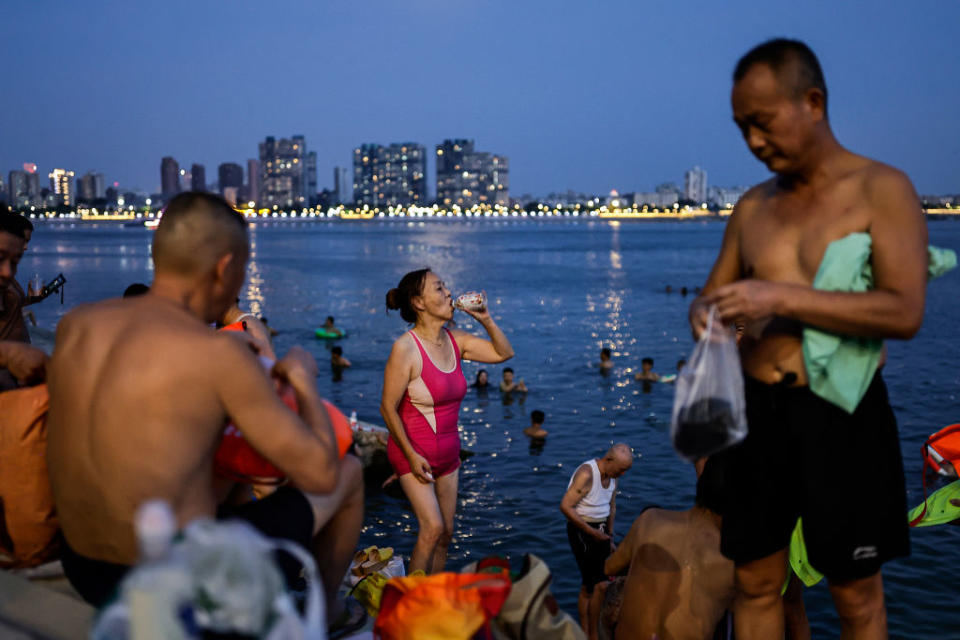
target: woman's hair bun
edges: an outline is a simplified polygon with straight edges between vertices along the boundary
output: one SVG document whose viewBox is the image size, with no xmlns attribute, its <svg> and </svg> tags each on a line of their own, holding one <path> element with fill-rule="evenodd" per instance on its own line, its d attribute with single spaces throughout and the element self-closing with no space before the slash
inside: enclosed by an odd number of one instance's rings
<svg viewBox="0 0 960 640">
<path fill-rule="evenodd" d="M 396 310 L 400 308 L 398 298 L 398 292 L 397 288 L 392 288 L 387 292 L 386 297 L 386 306 L 388 310 Z"/>
</svg>

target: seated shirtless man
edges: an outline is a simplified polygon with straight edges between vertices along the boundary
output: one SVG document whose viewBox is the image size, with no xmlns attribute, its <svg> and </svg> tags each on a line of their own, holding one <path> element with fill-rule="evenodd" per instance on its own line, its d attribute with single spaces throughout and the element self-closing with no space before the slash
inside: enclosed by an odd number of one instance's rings
<svg viewBox="0 0 960 640">
<path fill-rule="evenodd" d="M 246 519 L 268 536 L 292 539 L 314 552 L 326 591 L 331 621 L 344 616 L 344 605 L 334 598 L 350 562 L 363 521 L 363 486 L 360 465 L 351 455 L 339 461 L 334 435 L 315 386 L 317 364 L 303 349 L 294 348 L 267 373 L 241 333 L 217 332 L 210 328 L 236 298 L 243 281 L 249 251 L 245 220 L 218 196 L 188 192 L 172 199 L 152 241 L 155 277 L 149 292 L 139 297 L 111 300 L 75 308 L 59 322 L 55 352 L 47 374 L 51 397 L 48 427 L 48 458 L 53 492 L 65 539 L 63 565 L 68 579 L 86 600 L 102 605 L 127 570 L 138 558 L 133 522 L 136 507 L 147 499 L 162 498 L 172 506 L 181 527 L 197 517 L 231 516 Z M 292 482 L 264 499 L 217 513 L 221 497 L 213 488 L 213 459 L 228 417 L 256 450 L 286 474 Z M 270 375 L 287 381 L 296 393 L 300 416 L 290 411 L 276 395 Z"/>
<path fill-rule="evenodd" d="M 784 636 L 781 590 L 787 570 L 787 547 L 798 516 L 802 516 L 810 563 L 827 576 L 844 638 L 886 638 L 886 618 L 880 569 L 883 562 L 909 554 L 906 495 L 897 426 L 879 370 L 852 414 L 810 391 L 801 348 L 804 325 L 844 336 L 909 339 L 920 329 L 924 313 L 927 260 L 927 233 L 920 203 L 907 176 L 892 167 L 850 152 L 838 143 L 828 121 L 826 84 L 817 58 L 803 42 L 776 39 L 752 49 L 736 65 L 732 95 L 733 116 L 751 152 L 776 175 L 751 189 L 737 204 L 727 226 L 720 252 L 701 295 L 691 304 L 690 321 L 696 336 L 704 330 L 710 305 L 716 305 L 722 320 L 745 326 L 740 346 L 749 434 L 741 444 L 711 457 L 706 466 L 717 465 L 723 476 L 721 551 L 736 564 L 735 626 L 738 640 Z M 859 293 L 814 290 L 812 285 L 828 244 L 858 231 L 870 234 L 873 289 Z M 854 447 L 872 466 L 868 485 L 850 477 L 847 452 Z"/>
<path fill-rule="evenodd" d="M 684 638 L 710 640 L 732 601 L 734 590 L 734 564 L 720 553 L 720 516 L 703 505 L 706 494 L 713 490 L 715 482 L 702 474 L 704 460 L 696 464 L 698 476 L 696 505 L 687 511 L 673 511 L 656 508 L 648 508 L 636 518 L 629 532 L 604 565 L 605 575 L 615 575 L 628 570 L 622 593 L 622 602 L 614 636 L 618 639 Z"/>
</svg>

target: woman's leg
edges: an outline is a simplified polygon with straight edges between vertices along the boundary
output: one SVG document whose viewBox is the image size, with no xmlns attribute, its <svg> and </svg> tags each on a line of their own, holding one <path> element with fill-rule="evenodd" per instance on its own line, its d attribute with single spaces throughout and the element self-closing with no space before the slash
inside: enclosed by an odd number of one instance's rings
<svg viewBox="0 0 960 640">
<path fill-rule="evenodd" d="M 456 510 L 458 493 L 458 481 L 459 469 L 436 479 L 435 487 L 443 524 L 443 531 L 434 551 L 432 566 L 432 572 L 439 572 L 443 570 L 446 562 L 448 547 L 451 541 L 454 527 L 454 519 Z"/>
<path fill-rule="evenodd" d="M 412 506 L 419 523 L 418 538 L 412 553 L 408 569 L 410 573 L 419 569 L 428 574 L 432 572 L 433 559 L 436 547 L 444 531 L 444 523 L 438 498 L 434 483 L 422 483 L 411 473 L 406 473 L 400 476 L 399 481 Z"/>
</svg>

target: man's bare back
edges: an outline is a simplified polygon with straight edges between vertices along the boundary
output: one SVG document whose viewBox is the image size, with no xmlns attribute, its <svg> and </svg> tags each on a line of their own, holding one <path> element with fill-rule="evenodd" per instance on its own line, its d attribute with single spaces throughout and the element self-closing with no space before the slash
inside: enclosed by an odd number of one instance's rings
<svg viewBox="0 0 960 640">
<path fill-rule="evenodd" d="M 629 568 L 622 596 L 622 604 L 615 635 L 618 640 L 681 639 L 711 638 L 718 623 L 731 603 L 734 592 L 734 564 L 719 553 L 720 533 L 717 516 L 698 506 L 687 511 L 679 512 L 657 509 L 648 509 L 636 519 L 629 533 L 605 563 L 605 573 L 612 575 Z"/>
<path fill-rule="evenodd" d="M 214 333 L 199 320 L 172 303 L 149 295 L 125 301 L 113 301 L 72 311 L 61 323 L 49 378 L 52 398 L 49 426 L 49 464 L 63 529 L 76 551 L 89 557 L 127 564 L 137 559 L 132 524 L 134 508 L 146 499 L 161 496 L 171 500 L 181 524 L 199 516 L 213 516 L 216 506 L 212 488 L 212 457 L 226 417 L 214 380 L 223 374 L 224 352 L 235 351 L 235 337 Z"/>
</svg>

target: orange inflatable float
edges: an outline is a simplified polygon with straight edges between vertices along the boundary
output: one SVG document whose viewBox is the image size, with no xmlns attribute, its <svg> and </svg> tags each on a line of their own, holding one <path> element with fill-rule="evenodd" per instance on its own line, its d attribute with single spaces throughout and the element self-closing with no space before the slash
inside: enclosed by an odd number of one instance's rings
<svg viewBox="0 0 960 640">
<path fill-rule="evenodd" d="M 231 423 L 224 430 L 220 445 L 215 455 L 214 470 L 218 476 L 241 482 L 256 484 L 280 484 L 286 480 L 285 475 L 282 471 L 259 454 L 246 440 L 239 429 Z M 322 401 L 337 441 L 338 454 L 341 459 L 353 443 L 353 435 L 348 419 L 336 406 L 324 399 Z M 295 413 L 300 412 L 294 391 L 287 383 L 275 379 L 277 392 L 284 404 Z M 234 323 L 220 329 L 227 331 L 244 331 L 243 323 Z M 273 363 L 264 358 L 260 358 L 268 372 Z"/>
</svg>

